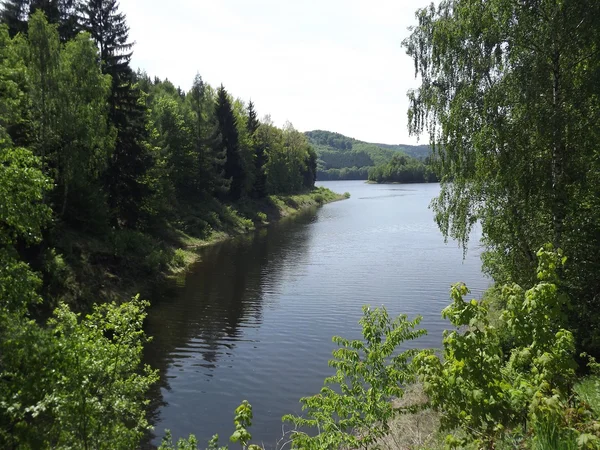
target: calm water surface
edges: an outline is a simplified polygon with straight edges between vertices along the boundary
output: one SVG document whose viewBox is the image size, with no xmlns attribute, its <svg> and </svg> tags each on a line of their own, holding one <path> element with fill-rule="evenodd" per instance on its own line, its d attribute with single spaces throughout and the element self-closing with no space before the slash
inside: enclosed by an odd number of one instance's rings
<svg viewBox="0 0 600 450">
<path fill-rule="evenodd" d="M 466 260 L 455 242 L 445 243 L 433 220 L 429 202 L 439 191 L 438 184 L 392 185 L 370 185 L 360 181 L 319 182 L 337 192 L 351 192 L 351 199 L 327 205 L 266 229 L 204 250 L 201 261 L 183 278 L 157 295 L 149 312 L 147 332 L 155 338 L 147 350 L 146 361 L 160 371 L 161 381 L 152 394 L 152 408 L 157 444 L 164 429 L 170 429 L 175 438 L 195 433 L 202 445 L 216 432 L 225 443 L 233 430 L 233 410 L 245 398 L 253 405 L 255 421 L 251 431 L 256 442 L 273 443 L 282 435 L 281 415 L 300 411 L 299 398 L 318 392 L 325 377 L 332 374 L 327 362 L 334 347 L 331 341 L 333 334 L 356 339 L 360 334 L 358 322 L 363 304 L 385 305 L 392 314 L 423 315 L 422 324 L 430 333 L 411 345 L 422 347 L 439 347 L 445 323 L 439 313 L 449 302 L 449 286 L 456 281 L 465 281 L 475 296 L 479 296 L 490 282 L 481 275 L 477 233 L 473 238 Z"/>
</svg>

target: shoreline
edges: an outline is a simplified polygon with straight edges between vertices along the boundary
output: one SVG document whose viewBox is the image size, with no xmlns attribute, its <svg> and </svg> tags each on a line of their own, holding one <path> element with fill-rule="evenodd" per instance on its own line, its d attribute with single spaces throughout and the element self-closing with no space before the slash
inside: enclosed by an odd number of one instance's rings
<svg viewBox="0 0 600 450">
<path fill-rule="evenodd" d="M 186 274 L 194 264 L 200 260 L 200 250 L 257 230 L 266 228 L 284 219 L 292 217 L 306 210 L 349 198 L 349 194 L 338 194 L 325 187 L 318 187 L 311 191 L 292 195 L 274 195 L 258 200 L 249 200 L 233 205 L 224 205 L 221 213 L 226 214 L 229 222 L 220 229 L 213 229 L 205 236 L 201 237 L 186 233 L 181 229 L 170 226 L 157 236 L 142 234 L 132 241 L 139 239 L 154 242 L 154 247 L 148 246 L 146 241 L 136 247 L 136 241 L 125 246 L 140 254 L 128 255 L 112 267 L 110 264 L 80 264 L 75 271 L 78 280 L 76 288 L 78 293 L 85 291 L 83 304 L 74 301 L 74 307 L 114 301 L 119 302 L 126 301 L 138 294 L 142 299 L 148 299 L 159 284 L 174 280 Z M 80 243 L 84 248 L 89 247 L 90 256 L 105 260 L 109 249 L 97 249 L 97 244 L 82 237 Z M 168 260 L 155 270 L 148 270 L 145 266 L 157 251 Z"/>
</svg>

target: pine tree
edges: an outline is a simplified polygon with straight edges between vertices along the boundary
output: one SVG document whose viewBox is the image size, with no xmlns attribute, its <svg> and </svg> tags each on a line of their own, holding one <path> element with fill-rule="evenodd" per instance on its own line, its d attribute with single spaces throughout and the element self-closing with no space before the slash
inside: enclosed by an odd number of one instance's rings
<svg viewBox="0 0 600 450">
<path fill-rule="evenodd" d="M 109 99 L 111 121 L 116 127 L 118 132 L 115 150 L 105 174 L 105 182 L 107 187 L 110 207 L 113 214 L 113 221 L 129 227 L 135 227 L 140 219 L 140 211 L 143 199 L 149 194 L 149 188 L 144 182 L 144 176 L 153 161 L 143 144 L 146 136 L 144 107 L 138 103 L 140 93 L 134 88 L 135 76 L 129 65 L 133 46 L 128 37 L 129 30 L 125 15 L 119 12 L 116 0 L 90 0 L 79 7 L 79 20 L 81 28 L 90 34 L 99 47 L 103 73 L 112 75 L 112 87 Z"/>
<path fill-rule="evenodd" d="M 252 145 L 254 153 L 254 180 L 251 195 L 255 198 L 261 198 L 266 196 L 266 180 L 265 165 L 267 161 L 267 155 L 265 152 L 265 147 L 257 140 L 255 135 L 261 124 L 257 117 L 256 111 L 254 108 L 254 103 L 250 101 L 247 108 L 248 114 L 247 128 L 252 140 Z"/>
<path fill-rule="evenodd" d="M 13 36 L 18 33 L 27 34 L 27 23 L 30 17 L 37 11 L 41 11 L 45 14 L 46 18 L 49 23 L 58 25 L 58 30 L 61 41 L 65 42 L 71 39 L 77 34 L 78 30 L 76 15 L 77 4 L 78 0 L 5 0 L 1 3 L 3 7 L 0 16 L 1 21 L 8 26 L 10 35 Z"/>
<path fill-rule="evenodd" d="M 241 197 L 245 176 L 243 168 L 239 145 L 239 137 L 232 105 L 228 94 L 222 84 L 217 92 L 217 96 L 215 112 L 222 138 L 221 144 L 221 148 L 225 150 L 226 156 L 226 160 L 224 168 L 225 172 L 225 178 L 230 179 L 231 183 L 229 191 L 229 199 L 235 201 Z"/>
<path fill-rule="evenodd" d="M 132 54 L 133 45 L 128 39 L 129 29 L 126 23 L 126 18 L 124 14 L 119 12 L 116 0 L 91 0 L 79 6 L 79 21 L 82 29 L 89 32 L 98 45 L 104 73 L 111 75 L 113 81 L 112 93 L 110 101 L 113 120 L 117 120 L 117 109 L 124 103 L 131 103 L 134 99 L 131 85 L 133 74 L 129 65 Z"/>
<path fill-rule="evenodd" d="M 260 123 L 257 117 L 257 114 L 254 108 L 254 105 L 251 99 L 247 107 L 248 113 L 247 129 L 251 136 L 254 135 L 254 134 L 260 125 Z"/>
</svg>

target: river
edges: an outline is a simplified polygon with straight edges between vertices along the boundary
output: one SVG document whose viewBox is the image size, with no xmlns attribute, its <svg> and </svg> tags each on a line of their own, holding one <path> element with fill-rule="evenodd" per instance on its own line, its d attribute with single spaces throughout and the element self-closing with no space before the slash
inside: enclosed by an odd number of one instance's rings
<svg viewBox="0 0 600 450">
<path fill-rule="evenodd" d="M 473 235 L 466 259 L 455 242 L 445 243 L 427 206 L 439 190 L 439 184 L 373 185 L 358 181 L 334 181 L 318 183 L 337 192 L 350 192 L 352 198 L 306 212 L 249 236 L 244 236 L 204 249 L 200 261 L 184 276 L 155 295 L 147 322 L 147 333 L 154 337 L 146 350 L 146 362 L 160 370 L 161 381 L 151 393 L 156 445 L 165 428 L 170 429 L 176 438 L 195 433 L 202 447 L 215 432 L 225 444 L 233 430 L 233 410 L 245 398 L 253 405 L 254 423 L 250 430 L 255 441 L 271 447 L 282 434 L 281 415 L 300 412 L 299 398 L 318 392 L 325 377 L 333 373 L 326 363 L 335 347 L 331 340 L 333 334 L 355 339 L 360 336 L 359 321 L 363 304 L 384 305 L 391 314 L 423 315 L 422 326 L 430 332 L 411 346 L 439 348 L 443 329 L 449 325 L 441 319 L 440 312 L 449 302 L 449 287 L 455 281 L 465 281 L 477 298 L 490 283 L 481 273 L 477 230 Z"/>
</svg>

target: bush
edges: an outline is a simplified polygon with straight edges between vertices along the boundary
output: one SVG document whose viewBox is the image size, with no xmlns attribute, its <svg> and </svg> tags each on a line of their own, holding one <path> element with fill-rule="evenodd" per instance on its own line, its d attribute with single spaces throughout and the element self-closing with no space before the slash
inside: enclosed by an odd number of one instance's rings
<svg viewBox="0 0 600 450">
<path fill-rule="evenodd" d="M 365 305 L 360 323 L 364 340 L 350 340 L 334 336 L 333 341 L 341 347 L 333 352 L 334 358 L 328 364 L 336 369 L 336 375 L 325 379 L 325 385 L 317 395 L 301 399 L 307 417 L 284 416 L 283 420 L 291 422 L 300 427 L 309 427 L 319 431 L 314 437 L 304 432 L 294 432 L 292 436 L 294 448 L 311 449 L 367 448 L 389 431 L 389 422 L 398 412 L 391 403 L 391 399 L 403 397 L 403 386 L 414 380 L 409 365 L 411 359 L 419 350 L 411 349 L 398 353 L 397 348 L 404 342 L 426 334 L 425 330 L 415 330 L 421 317 L 409 322 L 404 314 L 392 320 L 384 307 L 371 309 Z"/>
<path fill-rule="evenodd" d="M 569 445 L 573 442 L 571 430 L 578 425 L 569 424 L 569 417 L 576 416 L 569 407 L 568 395 L 575 378 L 575 348 L 573 334 L 562 327 L 566 320 L 562 312 L 567 301 L 557 288 L 557 271 L 565 261 L 560 251 L 553 251 L 550 245 L 538 251 L 538 283 L 526 291 L 516 284 L 503 286 L 502 295 L 506 308 L 497 327 L 506 327 L 514 338 L 514 345 L 507 356 L 501 351 L 498 328 L 490 325 L 486 303 L 474 300 L 464 301 L 469 290 L 462 283 L 452 287 L 452 302 L 442 313 L 457 329 L 444 332 L 442 360 L 430 352 L 423 352 L 415 358 L 415 365 L 433 406 L 442 412 L 442 425 L 447 430 L 458 428 L 467 434 L 465 438 L 450 437 L 450 441 L 458 445 L 474 444 L 492 448 L 508 429 L 522 426 L 540 434 L 534 440 L 535 445 Z M 581 420 L 586 420 L 583 413 Z"/>
</svg>

